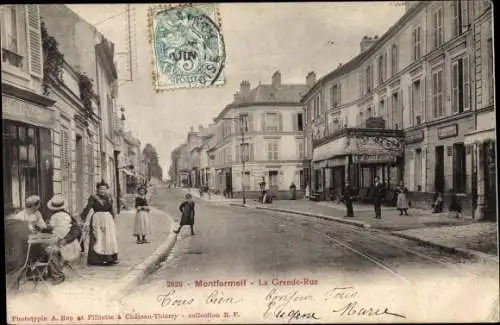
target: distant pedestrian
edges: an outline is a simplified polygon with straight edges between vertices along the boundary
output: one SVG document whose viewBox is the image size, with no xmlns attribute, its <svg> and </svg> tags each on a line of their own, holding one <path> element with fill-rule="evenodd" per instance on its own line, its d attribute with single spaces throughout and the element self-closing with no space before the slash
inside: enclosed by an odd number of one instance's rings
<svg viewBox="0 0 500 325">
<path fill-rule="evenodd" d="M 462 208 L 458 196 L 454 193 L 451 194 L 450 202 L 449 211 L 453 213 L 453 215 L 454 213 L 456 218 L 461 218 L 462 210 Z"/>
<path fill-rule="evenodd" d="M 349 182 L 346 182 L 343 194 L 343 200 L 345 204 L 347 209 L 347 213 L 346 217 L 354 217 L 353 206 L 353 195 L 354 197 L 353 189 L 350 185 Z"/>
<path fill-rule="evenodd" d="M 384 187 L 382 183 L 380 183 L 380 179 L 377 175 L 375 178 L 375 184 L 373 188 L 372 197 L 373 205 L 374 203 L 375 217 L 376 219 L 380 219 L 382 218 L 381 213 L 381 202 L 384 195 Z"/>
<path fill-rule="evenodd" d="M 398 187 L 396 191 L 397 195 L 397 209 L 400 211 L 400 215 L 404 215 L 408 216 L 408 212 L 409 206 L 406 194 L 407 194 L 408 191 L 406 187 L 405 187 L 402 182 Z"/>
<path fill-rule="evenodd" d="M 296 185 L 292 182 L 289 188 L 291 192 L 291 198 L 292 200 L 296 200 Z"/>
<path fill-rule="evenodd" d="M 185 200 L 180 204 L 179 209 L 180 210 L 182 214 L 180 224 L 178 229 L 173 231 L 175 232 L 174 233 L 178 234 L 183 226 L 188 225 L 190 226 L 191 230 L 191 235 L 195 235 L 193 227 L 194 227 L 195 207 L 195 203 L 192 199 L 192 195 L 188 193 L 185 197 Z"/>
<path fill-rule="evenodd" d="M 443 206 L 444 202 L 443 197 L 441 192 L 438 192 L 434 200 L 434 202 L 432 205 L 433 210 L 432 213 L 439 213 L 443 212 Z"/>
<path fill-rule="evenodd" d="M 308 201 L 310 197 L 310 189 L 309 185 L 307 185 L 305 191 L 305 197 Z"/>
<path fill-rule="evenodd" d="M 151 234 L 152 232 L 151 222 L 149 213 L 150 209 L 148 205 L 146 194 L 147 194 L 147 189 L 143 186 L 138 187 L 138 195 L 135 200 L 135 204 L 136 212 L 134 226 L 133 230 L 133 234 L 137 239 L 136 243 L 141 244 L 150 243 L 146 238 L 146 236 Z"/>
</svg>

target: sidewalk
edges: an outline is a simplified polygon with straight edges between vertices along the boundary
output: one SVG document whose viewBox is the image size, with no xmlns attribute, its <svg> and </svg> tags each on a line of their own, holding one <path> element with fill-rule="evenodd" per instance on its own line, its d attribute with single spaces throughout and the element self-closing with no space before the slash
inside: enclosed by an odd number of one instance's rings
<svg viewBox="0 0 500 325">
<path fill-rule="evenodd" d="M 400 216 L 395 207 L 382 207 L 382 219 L 374 219 L 373 206 L 356 204 L 354 208 L 354 218 L 344 218 L 346 210 L 345 206 L 327 202 L 314 202 L 303 200 L 280 200 L 266 205 L 253 201 L 249 202 L 248 207 L 311 216 L 361 227 L 387 231 L 393 235 L 416 241 L 449 251 L 457 252 L 469 256 L 473 256 L 482 259 L 491 259 L 498 263 L 497 250 L 497 224 L 492 222 L 477 222 L 472 219 L 457 219 L 451 216 L 447 212 L 434 214 L 429 210 L 409 209 L 409 216 Z"/>
<path fill-rule="evenodd" d="M 165 213 L 152 207 L 151 216 L 153 233 L 147 239 L 152 243 L 146 244 L 136 244 L 136 239 L 132 234 L 135 211 L 123 211 L 116 217 L 117 238 L 120 251 L 119 256 L 120 264 L 108 267 L 100 266 L 87 266 L 85 259 L 74 264 L 74 271 L 65 268 L 66 281 L 56 286 L 47 283 L 48 291 L 51 302 L 66 311 L 71 309 L 77 312 L 85 305 L 91 305 L 95 308 L 104 307 L 117 294 L 135 284 L 154 269 L 155 259 L 160 259 L 160 254 L 171 247 L 164 246 L 173 246 L 171 228 L 171 218 Z M 18 310 L 29 306 L 29 301 L 47 299 L 37 287 L 35 294 L 31 291 L 32 284 L 28 283 L 18 295 L 9 297 L 9 309 Z"/>
</svg>

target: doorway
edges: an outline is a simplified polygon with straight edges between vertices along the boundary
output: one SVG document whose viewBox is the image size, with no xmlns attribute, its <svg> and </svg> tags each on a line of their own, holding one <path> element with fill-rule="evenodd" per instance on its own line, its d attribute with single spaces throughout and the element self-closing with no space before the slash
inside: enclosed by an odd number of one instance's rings
<svg viewBox="0 0 500 325">
<path fill-rule="evenodd" d="M 435 149 L 435 177 L 434 182 L 435 192 L 437 192 L 444 193 L 445 189 L 445 184 L 444 179 L 445 181 L 444 168 L 444 146 L 436 146 Z"/>
</svg>

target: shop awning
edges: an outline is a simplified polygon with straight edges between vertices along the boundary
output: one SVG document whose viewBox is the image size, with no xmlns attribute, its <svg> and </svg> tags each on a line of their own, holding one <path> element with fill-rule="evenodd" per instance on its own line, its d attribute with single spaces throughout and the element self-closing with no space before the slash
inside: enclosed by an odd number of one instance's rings
<svg viewBox="0 0 500 325">
<path fill-rule="evenodd" d="M 483 130 L 475 131 L 465 135 L 465 144 L 483 143 L 484 142 L 488 140 L 495 140 L 496 138 L 495 129 L 486 129 L 488 130 Z"/>
</svg>

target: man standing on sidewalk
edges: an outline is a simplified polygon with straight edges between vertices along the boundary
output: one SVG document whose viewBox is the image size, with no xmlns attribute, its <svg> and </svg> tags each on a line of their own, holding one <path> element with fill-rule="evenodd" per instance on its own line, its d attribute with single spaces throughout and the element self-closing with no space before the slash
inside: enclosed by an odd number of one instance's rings
<svg viewBox="0 0 500 325">
<path fill-rule="evenodd" d="M 381 203 L 383 195 L 383 186 L 381 182 L 380 184 L 380 179 L 377 175 L 375 178 L 375 185 L 373 189 L 372 198 L 374 206 L 375 212 L 375 218 L 377 219 L 381 219 Z"/>
<path fill-rule="evenodd" d="M 354 217 L 353 208 L 353 190 L 349 183 L 347 181 L 346 183 L 343 194 L 344 202 L 345 204 L 347 209 L 347 213 L 346 217 Z"/>
</svg>

